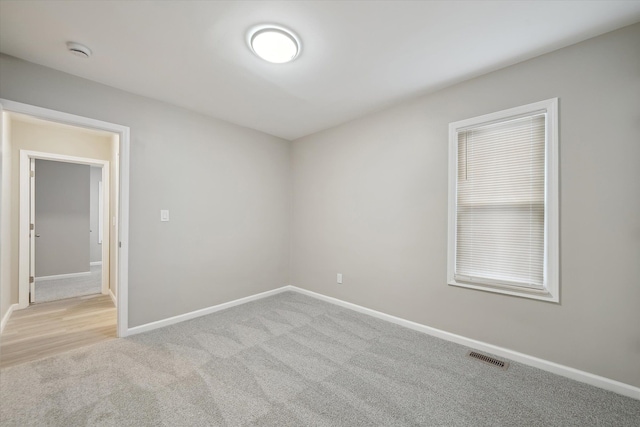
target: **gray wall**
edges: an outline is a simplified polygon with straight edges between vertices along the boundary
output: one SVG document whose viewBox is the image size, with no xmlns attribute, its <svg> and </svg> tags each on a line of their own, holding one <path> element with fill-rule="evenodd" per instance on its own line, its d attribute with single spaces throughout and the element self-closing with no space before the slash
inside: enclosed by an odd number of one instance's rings
<svg viewBox="0 0 640 427">
<path fill-rule="evenodd" d="M 129 327 L 135 326 L 273 289 L 289 283 L 290 165 L 290 142 L 260 132 L 237 126 L 24 61 L 3 55 L 0 59 L 0 97 L 128 126 L 131 130 L 129 309 Z M 170 209 L 171 222 L 159 222 L 159 209 Z"/>
<path fill-rule="evenodd" d="M 640 23 L 413 100 L 384 111 L 293 142 L 292 151 L 293 177 L 292 281 L 294 285 L 474 339 L 480 340 L 631 384 L 640 387 Z M 553 97 L 560 98 L 561 305 L 455 287 L 447 286 L 447 175 L 448 123 Z M 335 284 L 337 272 L 344 274 L 344 285 Z"/>
<path fill-rule="evenodd" d="M 43 160 L 35 160 L 36 173 L 35 184 L 35 228 L 36 236 L 35 249 L 35 273 L 37 277 L 85 272 L 89 271 L 90 184 L 90 167 L 85 165 Z"/>
<path fill-rule="evenodd" d="M 99 242 L 99 188 L 102 177 L 102 167 L 91 167 L 90 178 L 90 245 L 90 262 L 98 262 L 102 260 L 102 246 Z"/>
</svg>

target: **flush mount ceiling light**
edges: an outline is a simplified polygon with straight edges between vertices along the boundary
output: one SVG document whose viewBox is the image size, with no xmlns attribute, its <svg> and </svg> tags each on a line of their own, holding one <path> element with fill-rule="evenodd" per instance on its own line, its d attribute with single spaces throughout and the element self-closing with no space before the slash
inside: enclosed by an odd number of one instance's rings
<svg viewBox="0 0 640 427">
<path fill-rule="evenodd" d="M 87 58 L 91 56 L 92 52 L 88 47 L 79 43 L 75 42 L 67 42 L 66 45 L 68 50 L 75 55 L 83 58 Z"/>
<path fill-rule="evenodd" d="M 249 43 L 251 49 L 256 55 L 265 60 L 272 63 L 285 63 L 294 60 L 298 55 L 300 51 L 300 43 L 298 38 L 291 32 L 281 27 L 269 26 L 262 26 L 250 32 Z"/>
</svg>

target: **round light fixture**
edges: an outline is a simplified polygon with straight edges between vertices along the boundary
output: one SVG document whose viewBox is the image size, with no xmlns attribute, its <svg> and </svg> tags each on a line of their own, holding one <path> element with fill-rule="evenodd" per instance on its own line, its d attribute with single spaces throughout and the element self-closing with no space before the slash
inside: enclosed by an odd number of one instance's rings
<svg viewBox="0 0 640 427">
<path fill-rule="evenodd" d="M 249 40 L 249 44 L 252 50 L 256 55 L 265 60 L 272 63 L 285 63 L 294 60 L 298 55 L 300 51 L 300 43 L 298 38 L 291 32 L 280 27 L 264 26 L 254 31 L 251 35 Z"/>
</svg>

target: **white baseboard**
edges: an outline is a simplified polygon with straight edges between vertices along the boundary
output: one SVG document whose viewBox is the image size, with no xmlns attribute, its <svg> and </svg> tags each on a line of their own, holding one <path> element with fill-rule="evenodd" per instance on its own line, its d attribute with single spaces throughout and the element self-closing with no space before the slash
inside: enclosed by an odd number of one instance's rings
<svg viewBox="0 0 640 427">
<path fill-rule="evenodd" d="M 95 266 L 102 265 L 102 261 L 97 261 L 93 262 L 90 262 L 90 266 Z"/>
<path fill-rule="evenodd" d="M 115 295 L 114 295 L 112 290 L 110 288 L 109 290 L 109 296 L 111 296 L 111 301 L 113 301 L 113 305 L 115 305 L 117 309 L 118 307 L 118 300 L 117 300 Z"/>
<path fill-rule="evenodd" d="M 383 320 L 442 339 L 460 344 L 477 350 L 489 353 L 581 382 L 585 383 L 629 397 L 640 400 L 640 388 L 604 377 L 515 351 L 434 328 L 331 297 L 294 286 L 285 286 L 283 287 L 202 309 L 128 329 L 126 335 L 134 335 L 213 313 L 222 310 L 287 291 L 293 291 Z"/>
<path fill-rule="evenodd" d="M 10 305 L 7 311 L 0 322 L 0 333 L 2 333 L 13 311 L 13 310 L 18 308 L 18 304 L 14 304 Z"/>
<path fill-rule="evenodd" d="M 294 290 L 289 286 L 285 286 L 280 288 L 279 288 L 253 295 L 228 302 L 190 312 L 164 319 L 156 321 L 130 328 L 127 331 L 126 336 L 134 335 L 171 325 L 177 323 L 214 313 L 219 311 L 256 300 L 264 298 L 284 292 L 288 290 Z"/>
<path fill-rule="evenodd" d="M 499 356 L 530 366 L 614 392 L 629 397 L 640 400 L 640 388 L 604 377 L 515 351 L 434 328 L 387 314 L 351 303 L 293 286 L 288 288 L 300 293 L 309 296 L 365 314 L 384 320 L 439 338 Z"/>
<path fill-rule="evenodd" d="M 40 281 L 49 280 L 53 280 L 69 278 L 85 276 L 91 275 L 91 271 L 87 271 L 89 272 L 84 272 L 72 273 L 56 275 L 35 277 L 36 282 Z"/>
</svg>

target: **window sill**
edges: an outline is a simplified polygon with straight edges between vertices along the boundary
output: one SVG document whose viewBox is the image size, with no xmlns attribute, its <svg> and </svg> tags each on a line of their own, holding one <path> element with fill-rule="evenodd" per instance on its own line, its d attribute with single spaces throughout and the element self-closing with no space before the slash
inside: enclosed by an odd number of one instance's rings
<svg viewBox="0 0 640 427">
<path fill-rule="evenodd" d="M 546 289 L 539 290 L 535 289 L 522 288 L 514 286 L 502 285 L 496 285 L 472 284 L 463 282 L 459 282 L 455 280 L 451 280 L 447 283 L 451 286 L 461 287 L 483 291 L 497 293 L 525 298 L 540 300 L 555 303 L 559 303 L 559 296 L 557 293 L 554 295 Z"/>
</svg>

